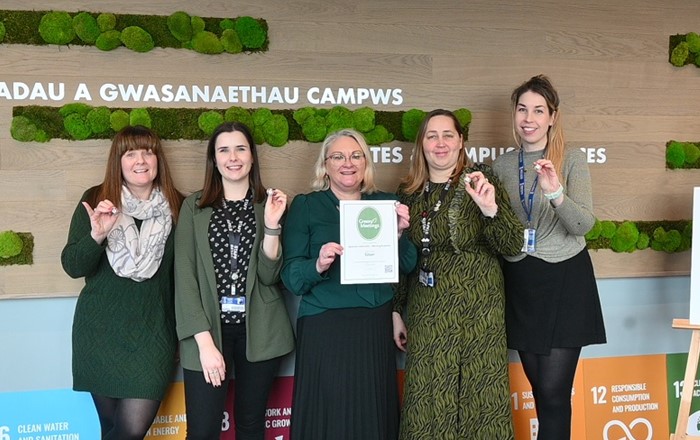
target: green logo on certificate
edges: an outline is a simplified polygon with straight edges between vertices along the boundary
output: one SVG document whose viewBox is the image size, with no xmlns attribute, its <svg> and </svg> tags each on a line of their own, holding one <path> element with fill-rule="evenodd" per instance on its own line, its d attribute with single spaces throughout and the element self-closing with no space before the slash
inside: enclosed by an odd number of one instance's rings
<svg viewBox="0 0 700 440">
<path fill-rule="evenodd" d="M 379 212 L 371 207 L 366 207 L 359 213 L 357 223 L 358 230 L 361 236 L 367 240 L 375 239 L 378 236 L 381 229 L 381 222 Z"/>
</svg>

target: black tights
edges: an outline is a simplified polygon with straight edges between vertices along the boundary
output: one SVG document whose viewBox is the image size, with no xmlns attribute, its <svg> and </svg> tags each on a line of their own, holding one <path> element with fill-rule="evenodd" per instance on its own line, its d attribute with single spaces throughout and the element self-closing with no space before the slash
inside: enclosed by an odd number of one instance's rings
<svg viewBox="0 0 700 440">
<path fill-rule="evenodd" d="M 155 417 L 160 406 L 160 401 L 144 399 L 121 399 L 113 398 L 92 394 L 92 398 L 96 407 L 101 427 L 102 440 L 143 440 Z"/>
<path fill-rule="evenodd" d="M 548 356 L 518 351 L 525 374 L 531 384 L 539 423 L 537 440 L 557 440 L 570 439 L 571 429 L 571 392 L 581 348 L 553 348 Z"/>
</svg>

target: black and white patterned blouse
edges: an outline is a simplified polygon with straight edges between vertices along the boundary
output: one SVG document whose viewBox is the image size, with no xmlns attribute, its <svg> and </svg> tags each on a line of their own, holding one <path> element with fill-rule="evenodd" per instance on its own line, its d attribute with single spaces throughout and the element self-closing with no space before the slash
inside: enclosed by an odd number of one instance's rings
<svg viewBox="0 0 700 440">
<path fill-rule="evenodd" d="M 236 233 L 240 232 L 240 240 L 237 254 L 237 270 L 238 276 L 235 287 L 237 295 L 245 295 L 247 274 L 253 243 L 255 237 L 256 223 L 251 191 L 249 191 L 245 199 L 235 201 L 225 200 L 222 208 L 214 207 L 210 221 L 208 234 L 214 264 L 214 268 L 219 299 L 231 293 L 231 285 L 234 281 L 231 272 L 232 268 L 231 259 L 232 250 L 229 241 L 229 231 Z M 221 311 L 221 319 L 223 324 L 242 324 L 245 320 L 245 312 L 227 312 Z"/>
</svg>

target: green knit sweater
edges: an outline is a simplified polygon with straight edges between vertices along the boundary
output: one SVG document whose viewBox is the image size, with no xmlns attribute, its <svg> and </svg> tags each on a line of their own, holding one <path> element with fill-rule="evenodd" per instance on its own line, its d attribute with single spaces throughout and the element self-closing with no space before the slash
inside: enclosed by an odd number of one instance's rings
<svg viewBox="0 0 700 440">
<path fill-rule="evenodd" d="M 172 232 L 167 242 L 160 268 L 151 279 L 141 282 L 117 276 L 108 262 L 105 250 L 107 244 L 98 245 L 90 235 L 90 221 L 84 207 L 79 202 L 72 217 L 67 243 L 62 252 L 61 259 L 64 270 L 73 278 L 85 277 L 85 284 L 77 301 L 73 325 L 72 350 L 73 389 L 115 398 L 137 398 L 161 400 L 172 378 L 175 362 L 176 340 L 174 322 L 173 291 L 173 249 Z"/>
</svg>

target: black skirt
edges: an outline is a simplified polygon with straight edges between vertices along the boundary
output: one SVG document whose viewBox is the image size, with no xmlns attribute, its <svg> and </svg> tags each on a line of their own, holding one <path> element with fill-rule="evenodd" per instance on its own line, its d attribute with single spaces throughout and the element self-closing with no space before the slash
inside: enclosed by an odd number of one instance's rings
<svg viewBox="0 0 700 440">
<path fill-rule="evenodd" d="M 518 262 L 506 262 L 503 269 L 506 295 L 506 323 L 508 348 L 538 354 L 548 355 L 552 348 L 575 348 L 591 344 L 606 343 L 606 338 L 601 307 L 594 272 L 588 251 L 585 247 L 579 254 L 563 262 L 551 263 L 529 256 Z"/>
<path fill-rule="evenodd" d="M 330 310 L 317 315 L 301 317 L 297 322 L 297 344 L 291 428 L 291 440 L 396 440 L 398 431 L 399 409 L 396 370 L 396 350 L 392 337 L 392 301 L 377 308 L 357 308 Z"/>
</svg>

